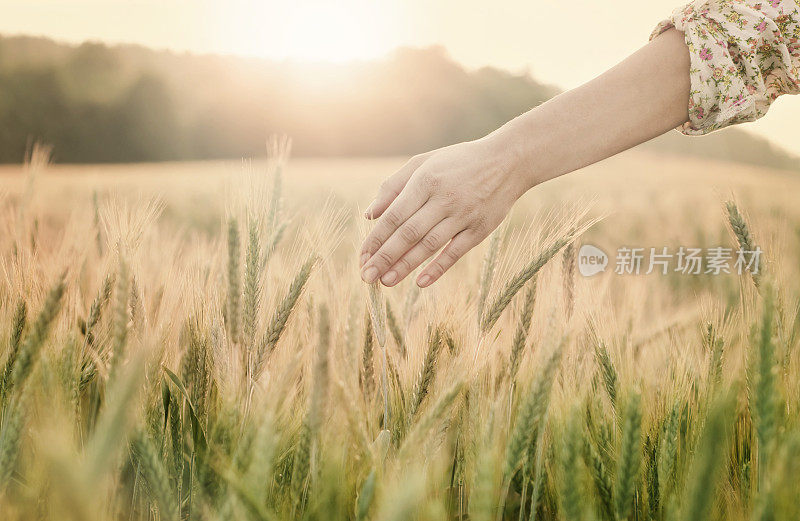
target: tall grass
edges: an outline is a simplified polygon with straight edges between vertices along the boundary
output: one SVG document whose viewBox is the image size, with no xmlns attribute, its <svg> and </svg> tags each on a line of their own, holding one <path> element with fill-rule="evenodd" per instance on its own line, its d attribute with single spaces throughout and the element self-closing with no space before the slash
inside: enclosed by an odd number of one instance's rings
<svg viewBox="0 0 800 521">
<path fill-rule="evenodd" d="M 645 298 L 598 279 L 578 279 L 574 246 L 592 222 L 567 214 L 540 224 L 548 233 L 521 246 L 497 232 L 483 249 L 484 263 L 465 260 L 432 288 L 421 291 L 408 281 L 395 289 L 362 286 L 353 255 L 361 233 L 337 211 L 308 211 L 288 200 L 288 141 L 274 140 L 267 174 L 252 168 L 247 183 L 234 178 L 229 201 L 219 204 L 216 229 L 186 232 L 186 217 L 166 206 L 166 214 L 108 203 L 93 190 L 85 190 L 85 206 L 65 221 L 35 202 L 35 187 L 4 199 L 9 233 L 0 236 L 0 509 L 1 519 L 186 520 L 372 519 L 381 520 L 692 520 L 799 519 L 796 472 L 800 467 L 800 400 L 797 356 L 796 282 L 777 263 L 792 250 L 771 249 L 769 272 L 726 277 L 712 283 L 657 279 Z M 734 204 L 725 206 L 734 247 L 754 248 L 753 225 Z M 700 293 L 704 314 L 680 298 Z M 704 225 L 719 232 L 727 224 L 722 220 Z"/>
</svg>

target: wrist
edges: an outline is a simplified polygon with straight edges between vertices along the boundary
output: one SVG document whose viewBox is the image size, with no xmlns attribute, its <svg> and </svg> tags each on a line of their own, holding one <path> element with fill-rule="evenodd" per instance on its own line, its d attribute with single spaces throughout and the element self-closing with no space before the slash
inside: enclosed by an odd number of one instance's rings
<svg viewBox="0 0 800 521">
<path fill-rule="evenodd" d="M 518 186 L 520 196 L 535 186 L 546 180 L 545 173 L 537 163 L 536 158 L 541 155 L 536 151 L 538 148 L 532 139 L 526 139 L 524 130 L 518 117 L 494 131 L 485 138 L 494 152 L 503 164 L 503 168 L 507 173 L 509 180 Z"/>
</svg>

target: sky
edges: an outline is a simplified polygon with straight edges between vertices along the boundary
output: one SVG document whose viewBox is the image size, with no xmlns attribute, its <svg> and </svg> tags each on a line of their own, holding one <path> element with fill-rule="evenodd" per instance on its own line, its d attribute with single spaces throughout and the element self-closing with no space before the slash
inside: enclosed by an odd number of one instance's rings
<svg viewBox="0 0 800 521">
<path fill-rule="evenodd" d="M 539 81 L 569 89 L 593 78 L 645 44 L 653 27 L 681 4 L 681 0 L 651 0 L 636 2 L 613 0 L 572 0 L 565 2 L 554 0 L 111 0 L 0 0 L 0 34 L 42 35 L 73 44 L 91 39 L 112 43 L 135 43 L 180 51 L 245 55 L 281 59 L 320 61 L 344 61 L 380 58 L 400 46 L 442 45 L 454 59 L 470 69 L 488 65 L 516 72 L 528 72 Z M 800 155 L 800 96 L 783 96 L 764 119 L 745 127 Z"/>
</svg>

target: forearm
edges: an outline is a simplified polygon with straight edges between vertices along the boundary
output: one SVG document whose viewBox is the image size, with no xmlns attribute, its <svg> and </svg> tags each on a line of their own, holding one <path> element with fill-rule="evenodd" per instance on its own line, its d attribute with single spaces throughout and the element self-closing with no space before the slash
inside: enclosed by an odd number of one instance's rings
<svg viewBox="0 0 800 521">
<path fill-rule="evenodd" d="M 524 178 L 524 189 L 601 160 L 653 138 L 687 121 L 690 83 L 689 72 L 689 55 L 682 33 L 673 29 L 663 34 L 610 70 L 586 84 L 562 94 L 511 121 L 485 138 L 510 157 L 513 169 Z"/>
</svg>

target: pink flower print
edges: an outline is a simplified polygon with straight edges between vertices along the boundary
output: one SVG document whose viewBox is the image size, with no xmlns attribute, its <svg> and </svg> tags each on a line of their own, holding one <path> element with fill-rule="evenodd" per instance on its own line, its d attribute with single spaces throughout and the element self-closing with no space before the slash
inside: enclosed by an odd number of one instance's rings
<svg viewBox="0 0 800 521">
<path fill-rule="evenodd" d="M 756 87 L 751 84 L 747 84 L 746 87 L 749 93 L 752 94 L 756 92 Z"/>
<path fill-rule="evenodd" d="M 700 52 L 699 55 L 702 60 L 706 61 L 710 61 L 713 57 L 713 55 L 711 51 L 706 47 L 702 47 Z"/>
<path fill-rule="evenodd" d="M 704 111 L 703 107 L 700 106 L 695 109 L 695 115 L 697 119 L 703 119 L 704 115 Z"/>
<path fill-rule="evenodd" d="M 776 8 L 780 5 L 781 1 L 782 0 L 769 0 L 770 5 L 774 8 Z"/>
<path fill-rule="evenodd" d="M 759 24 L 754 27 L 760 32 L 764 32 L 766 30 L 767 26 L 766 19 Z"/>
<path fill-rule="evenodd" d="M 722 68 L 719 67 L 715 67 L 713 71 L 713 78 L 716 80 L 720 80 L 723 76 L 724 72 Z"/>
</svg>

